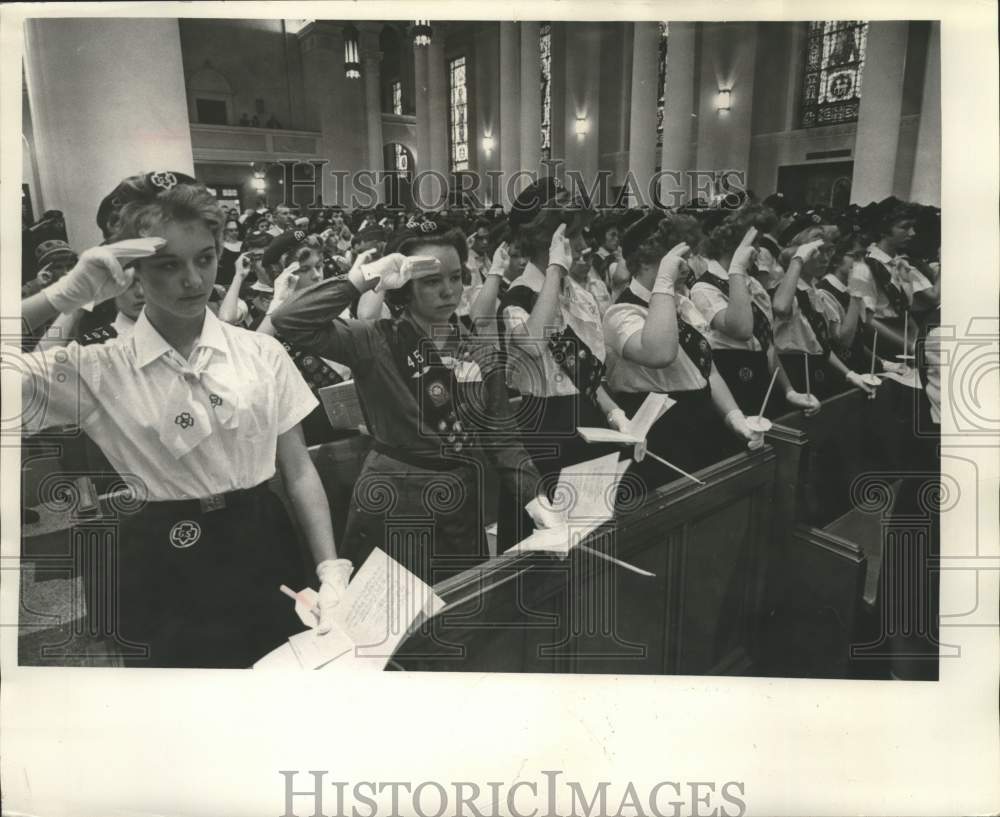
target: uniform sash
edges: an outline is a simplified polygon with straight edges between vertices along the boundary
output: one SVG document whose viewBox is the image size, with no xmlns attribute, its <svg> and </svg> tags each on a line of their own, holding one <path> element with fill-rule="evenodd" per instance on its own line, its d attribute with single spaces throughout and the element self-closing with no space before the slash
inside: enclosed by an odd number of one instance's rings
<svg viewBox="0 0 1000 817">
<path fill-rule="evenodd" d="M 901 317 L 909 310 L 909 304 L 903 292 L 893 284 L 890 271 L 879 261 L 868 254 L 863 258 L 872 273 L 878 287 L 886 296 L 897 315 Z"/>
<path fill-rule="evenodd" d="M 767 352 L 773 341 L 773 330 L 771 324 L 763 310 L 759 307 L 757 303 L 751 300 L 751 306 L 753 321 L 753 334 L 760 344 L 763 351 Z M 729 282 L 710 272 L 705 272 L 698 282 L 713 285 L 729 299 Z"/>
<path fill-rule="evenodd" d="M 677 320 L 679 345 L 688 357 L 698 368 L 702 376 L 707 380 L 711 372 L 712 364 L 712 351 L 710 345 L 703 335 L 687 322 L 678 313 Z M 630 304 L 649 309 L 649 303 L 644 300 L 629 287 L 624 290 L 616 300 L 616 304 Z"/>
</svg>

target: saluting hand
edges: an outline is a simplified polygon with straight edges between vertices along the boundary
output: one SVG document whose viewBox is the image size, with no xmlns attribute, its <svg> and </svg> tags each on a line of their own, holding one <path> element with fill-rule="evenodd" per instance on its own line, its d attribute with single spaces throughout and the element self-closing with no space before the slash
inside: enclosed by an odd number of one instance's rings
<svg viewBox="0 0 1000 817">
<path fill-rule="evenodd" d="M 676 281 L 685 277 L 689 269 L 684 258 L 690 251 L 689 245 L 685 242 L 681 242 L 673 247 L 660 261 L 652 293 L 674 295 Z"/>
<path fill-rule="evenodd" d="M 824 244 L 824 239 L 819 239 L 800 245 L 797 249 L 793 257 L 799 259 L 804 263 L 810 261 Z"/>
<path fill-rule="evenodd" d="M 131 286 L 133 275 L 130 265 L 137 260 L 154 254 L 167 243 L 163 238 L 138 238 L 89 249 L 82 253 L 72 270 L 43 291 L 54 308 L 64 314 L 90 303 L 100 303 L 115 297 L 125 291 Z"/>
<path fill-rule="evenodd" d="M 568 273 L 572 266 L 572 252 L 569 239 L 565 235 L 567 225 L 563 222 L 556 230 L 551 239 L 549 251 L 549 257 L 548 262 L 549 266 L 557 266 L 561 268 L 564 274 Z"/>
<path fill-rule="evenodd" d="M 747 245 L 738 247 L 734 253 L 731 260 L 729 270 L 729 274 L 748 274 L 755 264 L 757 258 L 758 252 L 755 247 Z"/>
<path fill-rule="evenodd" d="M 493 255 L 491 265 L 487 276 L 497 276 L 504 277 L 509 269 L 510 258 L 508 250 L 508 245 L 505 240 L 497 248 Z"/>
</svg>

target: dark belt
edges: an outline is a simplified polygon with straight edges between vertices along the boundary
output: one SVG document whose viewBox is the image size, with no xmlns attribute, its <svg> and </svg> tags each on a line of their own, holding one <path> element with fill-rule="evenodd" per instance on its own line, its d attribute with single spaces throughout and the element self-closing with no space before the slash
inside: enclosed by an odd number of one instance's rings
<svg viewBox="0 0 1000 817">
<path fill-rule="evenodd" d="M 401 448 L 391 446 L 376 439 L 372 446 L 373 450 L 398 461 L 421 469 L 439 471 L 450 471 L 470 464 L 468 459 L 447 459 L 431 456 L 427 456 Z"/>
<path fill-rule="evenodd" d="M 251 488 L 234 490 L 229 492 L 192 499 L 179 500 L 151 501 L 146 504 L 143 509 L 151 512 L 168 513 L 180 516 L 190 517 L 221 510 L 240 507 L 260 501 L 261 496 L 269 492 L 269 482 L 265 481 Z"/>
</svg>

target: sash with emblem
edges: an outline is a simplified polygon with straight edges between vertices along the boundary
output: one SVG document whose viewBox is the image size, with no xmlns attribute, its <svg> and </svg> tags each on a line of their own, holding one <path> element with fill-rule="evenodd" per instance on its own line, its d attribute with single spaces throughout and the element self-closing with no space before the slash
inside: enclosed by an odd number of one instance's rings
<svg viewBox="0 0 1000 817">
<path fill-rule="evenodd" d="M 678 342 L 681 348 L 688 357 L 697 367 L 702 376 L 707 380 L 711 372 L 712 364 L 712 352 L 710 344 L 704 336 L 677 313 Z M 616 304 L 631 304 L 648 309 L 649 304 L 627 287 L 616 300 Z"/>
<path fill-rule="evenodd" d="M 902 317 L 909 309 L 909 304 L 905 295 L 892 281 L 891 274 L 884 264 L 867 254 L 864 259 L 872 273 L 878 287 L 886 296 L 897 316 Z"/>
<path fill-rule="evenodd" d="M 753 321 L 753 334 L 760 344 L 763 351 L 767 351 L 773 341 L 773 330 L 767 316 L 755 301 L 751 300 L 751 306 Z M 728 298 L 729 294 L 729 282 L 709 272 L 705 272 L 698 281 L 715 287 Z"/>
<path fill-rule="evenodd" d="M 483 376 L 469 348 L 463 349 L 461 330 L 453 324 L 454 354 L 451 367 L 447 364 L 433 341 L 425 336 L 408 320 L 401 318 L 393 321 L 383 321 L 381 325 L 394 356 L 397 368 L 418 405 L 419 416 L 425 430 L 431 431 L 441 439 L 441 443 L 457 453 L 474 441 L 475 431 L 468 418 L 475 415 L 475 410 L 463 411 L 463 403 L 470 398 L 469 388 L 483 388 Z"/>
<path fill-rule="evenodd" d="M 824 356 L 828 355 L 831 349 L 831 343 L 827 323 L 825 319 L 814 307 L 808 294 L 805 290 L 797 289 L 796 298 L 800 310 L 806 319 L 822 349 Z"/>
</svg>

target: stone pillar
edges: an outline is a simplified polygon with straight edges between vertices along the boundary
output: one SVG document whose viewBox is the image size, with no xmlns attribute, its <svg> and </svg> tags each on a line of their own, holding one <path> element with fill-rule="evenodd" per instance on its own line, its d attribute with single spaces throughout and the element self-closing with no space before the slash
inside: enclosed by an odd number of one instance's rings
<svg viewBox="0 0 1000 817">
<path fill-rule="evenodd" d="M 509 21 L 500 21 L 499 29 L 500 114 L 499 118 L 500 138 L 500 168 L 502 173 L 501 202 L 505 209 L 509 208 L 512 200 L 509 183 L 520 168 L 520 133 L 523 123 L 519 122 L 520 106 L 520 46 L 517 23 Z"/>
<path fill-rule="evenodd" d="M 427 47 L 428 69 L 430 141 L 431 167 L 445 179 L 449 179 L 450 167 L 448 124 L 449 120 L 448 87 L 444 46 L 446 35 L 446 28 L 439 23 L 435 23 L 433 31 L 432 43 Z M 447 189 L 439 193 L 446 196 Z"/>
<path fill-rule="evenodd" d="M 344 50 L 343 27 L 326 21 L 314 21 L 298 32 L 301 44 L 303 76 L 307 106 L 318 113 L 322 157 L 328 161 L 322 184 L 323 203 L 351 206 L 354 187 L 349 176 L 345 181 L 333 175 L 334 171 L 352 173 L 362 169 L 367 165 L 367 148 L 363 127 L 364 96 L 360 80 L 347 80 L 344 71 Z"/>
<path fill-rule="evenodd" d="M 910 199 L 921 204 L 940 206 L 941 198 L 941 78 L 940 45 L 940 22 L 932 21 L 927 53 L 919 128 L 918 132 Z"/>
<path fill-rule="evenodd" d="M 647 190 L 656 166 L 656 117 L 660 27 L 657 22 L 638 22 L 634 22 L 631 88 L 629 144 L 629 170 L 642 190 Z M 636 205 L 646 202 L 632 202 Z"/>
<path fill-rule="evenodd" d="M 64 212 L 69 242 L 79 252 L 103 240 L 95 219 L 99 201 L 127 176 L 149 170 L 171 170 L 194 175 L 194 166 L 178 25 L 177 19 L 139 18 L 62 19 L 44 18 L 25 21 L 25 70 L 40 188 L 37 199 L 39 210 L 56 209 Z M 128 66 L 156 65 L 156 71 L 128 70 Z"/>
<path fill-rule="evenodd" d="M 666 81 L 661 168 L 664 173 L 660 182 L 660 196 L 664 205 L 673 206 L 685 203 L 690 197 L 686 175 L 694 166 L 693 136 L 695 107 L 694 91 L 696 22 L 671 22 L 669 26 L 668 55 Z"/>
<path fill-rule="evenodd" d="M 904 21 L 871 21 L 868 30 L 866 56 L 862 77 L 861 97 L 854 153 L 851 202 L 864 205 L 872 201 L 878 201 L 892 194 L 896 163 L 908 34 L 908 23 Z"/>
<path fill-rule="evenodd" d="M 422 172 L 431 169 L 430 130 L 430 121 L 427 46 L 414 46 L 415 109 L 417 141 L 416 170 Z"/>
<path fill-rule="evenodd" d="M 539 172 L 541 159 L 541 71 L 539 41 L 539 22 L 524 21 L 519 23 L 520 31 L 520 169 L 531 172 Z M 528 183 L 527 179 L 518 182 L 512 191 L 515 197 Z"/>
<path fill-rule="evenodd" d="M 598 144 L 599 132 L 599 89 L 602 66 L 601 53 L 601 33 L 600 22 L 579 22 L 565 27 L 565 72 L 564 79 L 566 90 L 564 115 L 565 129 L 565 146 L 566 172 L 578 172 L 588 189 L 594 186 L 597 176 L 599 156 Z M 582 116 L 586 119 L 587 132 L 581 135 L 577 133 L 577 123 Z M 553 70 L 554 83 L 560 81 Z M 554 111 L 554 116 L 560 115 Z"/>
<path fill-rule="evenodd" d="M 382 125 L 380 68 L 382 53 L 379 47 L 379 38 L 383 23 L 364 22 L 359 24 L 360 37 L 359 41 L 364 87 L 367 141 L 367 161 L 366 168 L 377 174 L 381 174 L 385 170 L 384 163 Z M 374 186 L 380 200 L 384 198 L 384 184 L 376 181 Z"/>
</svg>

